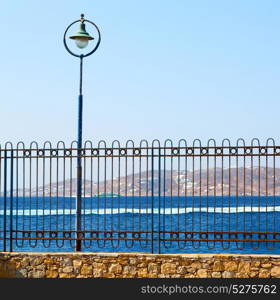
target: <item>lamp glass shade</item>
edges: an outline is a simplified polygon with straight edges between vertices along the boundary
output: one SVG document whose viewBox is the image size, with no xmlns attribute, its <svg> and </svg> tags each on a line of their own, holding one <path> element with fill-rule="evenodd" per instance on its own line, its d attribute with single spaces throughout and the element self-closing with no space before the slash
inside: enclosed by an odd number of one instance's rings
<svg viewBox="0 0 280 300">
<path fill-rule="evenodd" d="M 81 23 L 79 29 L 77 33 L 72 36 L 70 36 L 70 40 L 71 39 L 75 40 L 77 47 L 83 49 L 81 48 L 85 48 L 88 44 L 88 41 L 91 40 L 95 39 L 94 38 L 90 36 L 88 32 L 87 32 L 85 28 L 85 24 L 83 23 Z"/>
<path fill-rule="evenodd" d="M 80 38 L 76 38 L 75 41 L 77 47 L 82 49 L 87 47 L 88 43 L 88 39 Z"/>
</svg>

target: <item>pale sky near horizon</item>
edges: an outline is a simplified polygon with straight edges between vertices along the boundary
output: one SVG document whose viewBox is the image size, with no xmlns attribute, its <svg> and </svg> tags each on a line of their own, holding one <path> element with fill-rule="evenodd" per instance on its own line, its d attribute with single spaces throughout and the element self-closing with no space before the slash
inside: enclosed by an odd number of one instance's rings
<svg viewBox="0 0 280 300">
<path fill-rule="evenodd" d="M 40 145 L 47 140 L 54 142 L 62 140 L 67 143 L 76 139 L 77 127 L 77 106 L 79 61 L 65 51 L 62 40 L 65 28 L 83 13 L 100 27 L 102 39 L 99 49 L 84 62 L 84 139 L 96 141 L 103 139 L 109 142 L 115 139 L 123 141 L 130 139 L 137 141 L 157 138 L 162 141 L 168 138 L 177 141 L 183 137 L 189 142 L 198 137 L 205 143 L 210 138 L 216 138 L 218 143 L 224 138 L 230 138 L 234 143 L 239 136 L 248 141 L 257 136 L 263 144 L 267 138 L 272 137 L 279 143 L 280 85 L 280 2 L 276 0 L 226 0 L 181 0 L 169 1 L 163 0 L 121 1 L 68 1 L 2 0 L 0 6 L 0 22 L 2 34 L 0 52 L 0 65 L 1 107 L 0 111 L 1 133 L 0 144 L 10 141 L 15 143 L 21 140 L 27 143 L 36 140 Z"/>
</svg>

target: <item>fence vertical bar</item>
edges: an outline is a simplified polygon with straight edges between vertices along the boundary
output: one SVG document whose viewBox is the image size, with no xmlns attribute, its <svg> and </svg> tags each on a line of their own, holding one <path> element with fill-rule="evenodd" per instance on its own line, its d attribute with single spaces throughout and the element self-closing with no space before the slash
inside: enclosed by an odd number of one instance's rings
<svg viewBox="0 0 280 300">
<path fill-rule="evenodd" d="M 7 151 L 5 148 L 4 153 L 4 196 L 4 212 L 3 229 L 3 251 L 6 252 L 6 235 L 7 211 Z"/>
<path fill-rule="evenodd" d="M 160 206 L 161 194 L 161 149 L 159 146 L 158 163 L 158 254 L 162 253 L 161 252 L 160 245 L 160 229 L 161 221 L 160 223 L 161 216 L 160 212 L 161 212 Z"/>
<path fill-rule="evenodd" d="M 10 246 L 10 252 L 14 251 L 13 250 L 13 215 L 13 150 L 11 150 L 10 159 L 10 169 L 11 167 L 10 174 L 10 242 L 9 240 Z"/>
<path fill-rule="evenodd" d="M 151 252 L 154 253 L 154 148 L 152 145 L 152 150 L 151 157 L 152 161 L 151 162 L 151 169 L 152 167 L 151 174 L 151 185 L 152 203 L 152 212 L 151 229 Z"/>
</svg>

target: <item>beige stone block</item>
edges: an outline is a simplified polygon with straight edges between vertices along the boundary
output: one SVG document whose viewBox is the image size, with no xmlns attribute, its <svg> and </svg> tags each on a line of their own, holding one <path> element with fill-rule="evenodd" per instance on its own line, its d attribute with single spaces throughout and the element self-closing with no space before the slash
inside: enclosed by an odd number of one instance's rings
<svg viewBox="0 0 280 300">
<path fill-rule="evenodd" d="M 170 275 L 170 278 L 180 278 L 182 276 L 179 274 L 174 274 Z"/>
<path fill-rule="evenodd" d="M 251 279 L 252 278 L 257 278 L 259 273 L 260 272 L 253 272 L 251 271 L 249 275 Z"/>
<path fill-rule="evenodd" d="M 224 270 L 224 266 L 222 262 L 220 261 L 215 261 L 213 265 L 213 271 L 217 272 L 222 271 Z"/>
<path fill-rule="evenodd" d="M 103 277 L 103 270 L 101 269 L 94 269 L 93 272 L 93 276 L 94 278 L 98 278 Z"/>
<path fill-rule="evenodd" d="M 94 269 L 99 269 L 105 271 L 107 269 L 106 264 L 102 263 L 98 263 L 94 262 L 92 265 Z"/>
<path fill-rule="evenodd" d="M 27 278 L 28 276 L 27 270 L 25 269 L 18 269 L 20 270 L 16 270 L 16 278 Z"/>
<path fill-rule="evenodd" d="M 129 258 L 129 264 L 132 265 L 136 265 L 138 262 L 136 258 Z"/>
<path fill-rule="evenodd" d="M 251 262 L 251 269 L 254 268 L 259 268 L 261 264 L 261 262 L 259 261 L 255 261 L 255 260 Z"/>
<path fill-rule="evenodd" d="M 196 271 L 197 270 L 191 267 L 190 267 L 185 270 L 189 273 L 195 273 Z"/>
<path fill-rule="evenodd" d="M 128 263 L 128 259 L 124 258 L 120 258 L 116 261 L 120 264 L 123 265 L 127 265 Z"/>
<path fill-rule="evenodd" d="M 170 275 L 168 274 L 158 274 L 158 278 L 170 278 Z"/>
<path fill-rule="evenodd" d="M 81 269 L 81 270 L 80 274 L 83 275 L 92 275 L 92 271 L 93 271 L 92 265 L 83 265 Z"/>
<path fill-rule="evenodd" d="M 141 278 L 145 278 L 149 275 L 148 274 L 147 268 L 140 268 L 137 272 L 137 277 Z"/>
<path fill-rule="evenodd" d="M 259 276 L 257 277 L 262 278 L 270 278 L 270 271 L 266 269 L 260 269 L 259 274 Z"/>
<path fill-rule="evenodd" d="M 115 264 L 111 264 L 109 267 L 109 272 L 115 274 L 120 274 L 122 271 L 122 266 L 120 264 L 116 263 Z"/>
<path fill-rule="evenodd" d="M 234 278 L 235 276 L 235 272 L 229 271 L 225 271 L 222 273 L 222 277 L 225 278 Z"/>
<path fill-rule="evenodd" d="M 191 263 L 191 267 L 197 270 L 200 269 L 201 269 L 202 266 L 200 262 L 198 261 L 194 261 L 196 262 Z"/>
<path fill-rule="evenodd" d="M 272 266 L 272 264 L 270 263 L 265 263 L 267 264 L 262 264 L 261 267 L 266 269 L 270 269 Z"/>
<path fill-rule="evenodd" d="M 75 277 L 73 274 L 69 273 L 59 273 L 59 278 L 71 278 Z"/>
<path fill-rule="evenodd" d="M 42 265 L 37 265 L 36 267 L 36 271 L 37 270 L 45 271 L 46 269 L 46 265 L 44 264 L 40 264 Z"/>
<path fill-rule="evenodd" d="M 47 265 L 51 265 L 55 263 L 53 259 L 48 257 L 49 258 L 44 259 L 44 264 Z"/>
<path fill-rule="evenodd" d="M 24 267 L 28 266 L 30 263 L 30 259 L 28 257 L 24 257 L 21 261 L 21 266 Z"/>
<path fill-rule="evenodd" d="M 147 263 L 143 262 L 141 264 L 140 262 L 137 266 L 138 268 L 142 268 L 147 266 Z"/>
<path fill-rule="evenodd" d="M 67 258 L 63 259 L 63 260 L 61 264 L 63 266 L 73 266 L 73 262 L 71 258 Z"/>
<path fill-rule="evenodd" d="M 205 269 L 210 269 L 210 265 L 207 263 L 202 263 L 202 268 Z"/>
<path fill-rule="evenodd" d="M 236 273 L 236 276 L 234 277 L 239 278 L 249 278 L 250 277 L 248 273 L 244 272 L 240 272 Z"/>
<path fill-rule="evenodd" d="M 194 278 L 197 277 L 193 274 L 186 274 L 185 273 L 184 278 Z"/>
<path fill-rule="evenodd" d="M 115 274 L 109 273 L 103 273 L 103 278 L 114 278 L 117 276 Z"/>
<path fill-rule="evenodd" d="M 237 263 L 234 261 L 227 261 L 223 263 L 225 271 L 237 271 L 238 267 Z"/>
<path fill-rule="evenodd" d="M 212 278 L 221 278 L 222 276 L 221 272 L 212 272 L 211 275 Z"/>
<path fill-rule="evenodd" d="M 163 265 L 162 263 L 161 269 L 161 273 L 164 274 L 175 274 L 176 272 L 176 265 L 172 263 L 164 263 Z"/>
<path fill-rule="evenodd" d="M 208 274 L 207 269 L 199 269 L 197 272 L 197 276 L 200 278 L 207 278 L 208 276 Z"/>
<path fill-rule="evenodd" d="M 64 273 L 72 273 L 73 271 L 73 267 L 69 265 L 68 265 L 64 267 L 62 271 Z"/>
<path fill-rule="evenodd" d="M 46 273 L 46 277 L 49 278 L 57 278 L 58 276 L 58 272 L 53 270 L 47 270 Z"/>
<path fill-rule="evenodd" d="M 181 261 L 181 264 L 184 266 L 190 266 L 192 262 L 190 261 L 192 260 L 186 259 L 185 259 Z"/>
<path fill-rule="evenodd" d="M 56 265 L 50 265 L 48 266 L 47 266 L 49 270 L 55 271 L 53 270 L 58 270 L 58 266 Z"/>
<path fill-rule="evenodd" d="M 34 258 L 32 261 L 31 259 L 30 265 L 32 266 L 36 266 L 42 264 L 44 261 L 44 257 L 38 257 Z"/>
<path fill-rule="evenodd" d="M 73 260 L 73 265 L 74 269 L 79 269 L 82 265 L 82 261 L 80 260 Z"/>
<path fill-rule="evenodd" d="M 245 261 L 241 261 L 238 266 L 238 271 L 244 273 L 249 273 L 250 271 L 250 262 Z"/>
<path fill-rule="evenodd" d="M 187 273 L 187 269 L 186 266 L 178 266 L 177 269 L 177 273 L 180 274 L 186 274 Z"/>
<path fill-rule="evenodd" d="M 280 267 L 278 266 L 274 266 L 271 270 L 271 276 L 276 278 L 280 278 Z"/>
<path fill-rule="evenodd" d="M 134 266 L 124 266 L 123 270 L 123 274 L 127 275 L 130 274 L 133 276 L 135 276 L 137 272 L 136 266 L 132 265 Z"/>
<path fill-rule="evenodd" d="M 32 278 L 44 278 L 45 276 L 45 272 L 43 271 L 37 270 L 39 271 L 31 271 L 30 276 Z"/>
<path fill-rule="evenodd" d="M 160 268 L 158 264 L 152 262 L 148 264 L 148 272 L 151 273 L 158 273 L 160 272 Z"/>
</svg>

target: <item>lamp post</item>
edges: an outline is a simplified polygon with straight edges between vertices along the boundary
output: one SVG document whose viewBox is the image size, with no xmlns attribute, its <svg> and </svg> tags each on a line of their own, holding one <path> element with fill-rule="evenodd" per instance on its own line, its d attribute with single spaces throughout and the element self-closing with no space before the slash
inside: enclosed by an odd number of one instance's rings
<svg viewBox="0 0 280 300">
<path fill-rule="evenodd" d="M 96 24 L 91 21 L 84 19 L 84 14 L 81 14 L 80 19 L 75 21 L 68 26 L 65 31 L 63 40 L 66 50 L 72 55 L 80 59 L 80 80 L 79 85 L 78 108 L 78 125 L 77 148 L 77 183 L 76 206 L 76 251 L 81 251 L 81 207 L 82 185 L 82 159 L 81 161 L 82 153 L 82 127 L 83 105 L 82 83 L 83 75 L 83 59 L 89 56 L 95 52 L 99 46 L 101 39 L 100 31 Z M 91 36 L 86 30 L 85 24 L 86 22 L 90 24 L 94 27 L 97 32 L 97 41 L 94 48 L 89 52 L 85 54 L 77 54 L 70 50 L 67 44 L 66 39 L 67 33 L 70 28 L 73 24 L 79 23 L 79 30 L 73 35 L 68 38 L 74 40 L 78 48 L 83 49 L 87 47 L 89 42 L 95 38 Z"/>
</svg>

